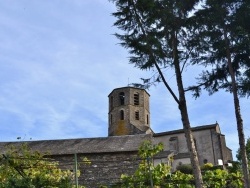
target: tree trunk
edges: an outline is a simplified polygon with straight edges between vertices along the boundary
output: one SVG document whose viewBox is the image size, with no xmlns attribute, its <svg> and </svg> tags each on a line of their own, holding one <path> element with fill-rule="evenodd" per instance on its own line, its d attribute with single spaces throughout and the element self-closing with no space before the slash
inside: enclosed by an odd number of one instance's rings
<svg viewBox="0 0 250 188">
<path fill-rule="evenodd" d="M 175 31 L 174 31 L 172 35 L 172 43 L 173 57 L 176 76 L 177 83 L 179 94 L 179 100 L 177 99 L 170 88 L 165 80 L 164 76 L 161 72 L 160 68 L 158 67 L 157 62 L 152 51 L 151 47 L 148 42 L 147 45 L 149 50 L 150 48 L 150 54 L 149 54 L 152 58 L 157 69 L 163 80 L 165 85 L 172 95 L 176 101 L 178 103 L 181 114 L 182 121 L 188 148 L 190 154 L 190 158 L 193 169 L 195 181 L 195 187 L 198 188 L 203 188 L 203 183 L 202 176 L 197 153 L 195 146 L 194 141 L 191 130 L 188 114 L 185 96 L 185 94 L 182 81 L 182 77 L 179 63 L 178 48 L 177 37 Z M 140 28 L 145 38 L 148 38 L 148 34 L 144 28 L 139 16 L 138 15 L 136 7 L 134 1 L 131 1 L 132 6 L 133 4 L 134 13 Z"/>
<path fill-rule="evenodd" d="M 178 55 L 177 46 L 177 37 L 175 33 L 173 33 L 172 36 L 173 51 L 174 65 L 179 95 L 179 109 L 181 113 L 181 117 L 185 134 L 186 140 L 190 155 L 191 163 L 192 164 L 195 181 L 195 187 L 198 188 L 203 188 L 203 183 L 201 171 L 198 158 L 197 152 L 194 141 L 193 137 L 189 120 L 186 102 L 184 89 L 183 85 L 179 59 Z"/>
<path fill-rule="evenodd" d="M 232 90 L 234 102 L 235 114 L 236 117 L 238 134 L 240 149 L 242 157 L 242 167 L 244 179 L 244 188 L 250 188 L 250 184 L 248 166 L 248 161 L 246 151 L 245 139 L 243 127 L 243 121 L 241 116 L 239 99 L 238 96 L 238 91 L 236 82 L 235 78 L 235 74 L 233 68 L 231 58 L 231 54 L 229 44 L 229 40 L 227 37 L 226 31 L 224 28 L 224 34 L 226 49 L 227 61 L 230 75 L 232 83 Z"/>
</svg>

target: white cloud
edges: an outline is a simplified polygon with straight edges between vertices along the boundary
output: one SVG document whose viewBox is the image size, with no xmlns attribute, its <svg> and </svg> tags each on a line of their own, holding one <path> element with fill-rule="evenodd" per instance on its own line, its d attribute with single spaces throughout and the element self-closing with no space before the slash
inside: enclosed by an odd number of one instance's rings
<svg viewBox="0 0 250 188">
<path fill-rule="evenodd" d="M 60 0 L 52 1 L 33 1 L 23 0 L 15 1 L 11 0 L 7 2 L 2 1 L 0 9 L 0 71 L 0 129 L 1 135 L 0 140 L 15 140 L 18 136 L 35 139 L 49 139 L 83 137 L 98 137 L 107 135 L 108 109 L 108 95 L 114 88 L 126 86 L 130 83 L 139 82 L 141 77 L 148 77 L 153 72 L 144 72 L 137 69 L 128 63 L 128 55 L 127 50 L 118 45 L 119 41 L 112 35 L 118 30 L 112 26 L 115 19 L 110 15 L 114 10 L 114 4 L 101 0 L 74 0 L 69 2 Z M 234 114 L 231 95 L 222 92 L 213 96 L 207 96 L 204 91 L 202 97 L 195 101 L 188 93 L 187 98 L 191 124 L 195 126 L 219 122 L 222 131 L 226 136 L 228 146 L 233 149 L 238 147 L 237 143 L 230 138 L 237 138 Z M 182 128 L 179 109 L 177 105 L 162 83 L 149 89 L 151 97 L 151 124 L 155 132 L 165 131 Z M 249 103 L 248 99 L 241 99 L 241 105 L 247 138 L 250 132 L 247 127 L 250 123 L 249 116 Z M 200 69 L 188 71 L 189 67 L 184 72 L 185 83 L 193 82 L 194 73 L 198 73 Z M 167 78 L 176 93 L 175 77 L 173 71 L 166 71 Z"/>
</svg>

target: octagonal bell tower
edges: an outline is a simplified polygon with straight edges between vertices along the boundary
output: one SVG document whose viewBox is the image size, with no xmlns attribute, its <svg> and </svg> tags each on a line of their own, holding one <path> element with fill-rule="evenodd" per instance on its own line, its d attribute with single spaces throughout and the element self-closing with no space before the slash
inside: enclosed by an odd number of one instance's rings
<svg viewBox="0 0 250 188">
<path fill-rule="evenodd" d="M 129 135 L 142 134 L 148 134 L 152 132 L 150 128 L 150 120 L 149 99 L 150 95 L 148 94 L 146 90 L 132 87 L 124 87 L 120 88 L 115 88 L 109 95 L 109 124 L 108 135 L 111 136 Z"/>
</svg>

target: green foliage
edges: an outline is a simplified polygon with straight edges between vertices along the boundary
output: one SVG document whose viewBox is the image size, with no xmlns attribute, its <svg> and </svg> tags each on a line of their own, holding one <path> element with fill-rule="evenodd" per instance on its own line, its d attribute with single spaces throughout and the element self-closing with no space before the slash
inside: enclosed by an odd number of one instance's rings
<svg viewBox="0 0 250 188">
<path fill-rule="evenodd" d="M 130 63 L 134 64 L 138 68 L 144 70 L 157 69 L 158 74 L 154 74 L 151 78 L 142 79 L 143 85 L 139 84 L 135 84 L 136 87 L 142 87 L 146 88 L 155 83 L 164 81 L 163 75 L 161 72 L 160 68 L 164 69 L 168 67 L 173 67 L 173 62 L 176 57 L 173 57 L 173 52 L 174 48 L 173 43 L 174 38 L 177 37 L 177 45 L 181 50 L 178 49 L 177 58 L 185 64 L 185 61 L 189 53 L 184 46 L 187 35 L 185 27 L 188 19 L 189 12 L 193 10 L 195 5 L 199 0 L 178 1 L 168 0 L 163 1 L 159 0 L 110 0 L 116 5 L 117 11 L 112 14 L 117 19 L 114 25 L 124 32 L 123 34 L 117 33 L 114 35 L 122 42 L 120 43 L 124 48 L 128 49 L 131 55 L 129 59 Z"/>
<path fill-rule="evenodd" d="M 143 70 L 152 70 L 156 69 L 155 73 L 150 79 L 144 79 L 145 89 L 149 85 L 156 82 L 163 82 L 165 86 L 172 96 L 178 105 L 182 118 L 183 127 L 185 130 L 188 148 L 194 157 L 191 161 L 195 171 L 194 173 L 197 185 L 202 185 L 202 178 L 195 149 L 191 134 L 190 130 L 190 124 L 188 116 L 187 107 L 182 77 L 182 70 L 187 64 L 187 60 L 190 53 L 185 46 L 188 36 L 186 27 L 188 22 L 190 13 L 195 9 L 195 6 L 200 0 L 177 1 L 169 0 L 110 0 L 116 4 L 117 12 L 113 13 L 113 16 L 117 18 L 116 22 L 113 24 L 125 32 L 122 34 L 115 34 L 120 41 L 122 46 L 128 49 L 131 56 L 129 59 L 130 63 Z M 178 87 L 178 96 L 175 93 L 169 85 L 164 73 L 166 68 L 173 68 L 175 72 L 176 83 Z M 140 87 L 142 85 L 136 85 Z"/>
<path fill-rule="evenodd" d="M 193 174 L 193 170 L 191 164 L 184 164 L 177 166 L 176 169 L 177 170 L 185 174 Z"/>
<path fill-rule="evenodd" d="M 250 1 L 223 0 L 219 1 L 215 0 L 206 0 L 204 4 L 203 8 L 197 11 L 190 26 L 190 39 L 188 42 L 190 49 L 192 49 L 191 58 L 192 56 L 191 62 L 194 64 L 198 64 L 205 67 L 208 66 L 210 67 L 201 73 L 198 79 L 198 86 L 188 88 L 194 91 L 194 96 L 199 97 L 202 87 L 211 94 L 223 89 L 233 94 L 235 115 L 236 117 L 237 127 L 239 138 L 239 144 L 242 151 L 242 168 L 244 176 L 244 181 L 247 187 L 249 187 L 250 183 L 246 152 L 245 149 L 245 143 L 243 123 L 240 110 L 239 96 L 250 96 L 250 33 L 248 28 L 249 22 L 246 18 L 249 18 L 249 12 Z"/>
<path fill-rule="evenodd" d="M 242 175 L 239 171 L 235 171 L 237 172 L 232 172 L 228 174 L 227 181 L 228 179 L 227 183 L 227 187 L 232 188 L 239 188 L 244 187 L 243 184 L 244 181 Z"/>
<path fill-rule="evenodd" d="M 139 150 L 139 155 L 141 159 L 141 161 L 138 168 L 133 175 L 129 176 L 130 175 L 122 175 L 121 178 L 121 182 L 116 185 L 113 186 L 115 187 L 128 188 L 139 188 L 150 187 L 151 183 L 153 182 L 155 186 L 160 186 L 162 182 L 162 180 L 168 176 L 171 172 L 171 167 L 163 163 L 157 164 L 159 165 L 154 166 L 153 159 L 156 154 L 163 150 L 163 144 L 161 143 L 154 145 L 149 141 L 145 141 L 141 146 Z"/>
<path fill-rule="evenodd" d="M 229 70 L 229 66 L 228 62 L 230 61 L 237 84 L 238 94 L 241 96 L 250 96 L 250 37 L 249 22 L 248 24 L 250 4 L 249 1 L 223 0 L 221 1 L 209 0 L 204 3 L 203 9 L 198 10 L 192 18 L 188 30 L 190 31 L 190 35 L 187 47 L 192 50 L 190 59 L 193 63 L 211 67 L 211 69 L 207 69 L 200 74 L 198 81 L 198 85 L 195 87 L 189 87 L 189 89 L 194 90 L 194 97 L 199 97 L 202 88 L 206 89 L 210 95 L 222 89 L 232 93 L 232 80 L 230 80 L 232 74 Z"/>
<path fill-rule="evenodd" d="M 213 168 L 213 164 L 211 163 L 207 163 L 205 164 L 200 168 L 203 170 L 209 170 Z"/>
<path fill-rule="evenodd" d="M 241 171 L 241 165 L 239 161 L 232 161 L 232 166 L 227 167 L 228 171 L 232 173 L 235 173 Z"/>
<path fill-rule="evenodd" d="M 144 79 L 144 84 L 149 84 L 162 81 L 177 103 L 182 114 L 183 127 L 188 129 L 189 125 L 188 115 L 186 110 L 185 97 L 182 80 L 182 71 L 189 62 L 201 65 L 205 67 L 206 71 L 202 72 L 198 81 L 198 86 L 191 87 L 185 90 L 191 90 L 195 91 L 194 96 L 198 97 L 203 87 L 211 94 L 221 89 L 238 94 L 242 96 L 250 96 L 250 53 L 249 10 L 250 5 L 249 1 L 224 0 L 220 1 L 216 0 L 212 0 L 202 1 L 202 8 L 195 10 L 195 5 L 201 1 L 192 0 L 184 1 L 160 0 L 110 0 L 116 4 L 117 12 L 112 14 L 118 19 L 114 24 L 125 33 L 121 34 L 116 33 L 117 38 L 121 41 L 121 45 L 129 50 L 131 56 L 129 59 L 131 63 L 142 70 L 155 69 L 157 73 L 150 79 Z M 179 99 L 175 94 L 165 79 L 163 69 L 174 67 L 179 94 Z M 194 173 L 197 184 L 202 184 L 197 159 L 191 159 L 192 164 L 196 169 Z M 243 130 L 242 125 L 237 123 L 238 130 Z M 239 112 L 240 106 L 236 103 L 235 110 Z M 241 122 L 240 115 L 238 112 L 237 118 L 237 122 Z M 188 146 L 192 144 L 190 140 L 187 139 Z M 234 93 L 235 104 L 238 98 Z M 194 149 L 190 146 L 189 150 L 194 153 Z M 241 144 L 244 138 L 239 138 Z M 139 88 L 144 86 L 137 85 Z"/>
<path fill-rule="evenodd" d="M 189 174 L 186 174 L 179 171 L 175 171 L 177 172 L 173 173 L 170 180 L 171 184 L 168 184 L 170 185 L 165 187 L 172 188 L 176 188 L 174 187 L 183 188 L 194 188 L 194 179 L 193 175 Z M 166 186 L 166 183 L 165 184 Z"/>
<path fill-rule="evenodd" d="M 246 152 L 248 161 L 250 161 L 250 138 L 248 138 L 246 142 Z M 242 155 L 240 149 L 238 149 L 236 156 L 237 159 L 240 163 L 242 160 Z"/>
<path fill-rule="evenodd" d="M 156 144 L 158 145 L 153 145 L 151 141 L 148 140 L 144 142 L 143 143 L 140 147 L 139 149 L 139 153 L 138 153 L 139 155 L 144 161 L 148 159 L 153 159 L 154 156 L 161 151 L 163 151 L 163 147 L 164 147 L 162 143 Z"/>
<path fill-rule="evenodd" d="M 180 165 L 174 173 L 173 170 L 169 165 L 162 163 L 154 166 L 153 160 L 148 160 L 150 155 L 150 159 L 153 159 L 156 154 L 162 151 L 163 147 L 162 143 L 154 145 L 149 141 L 145 141 L 141 146 L 139 151 L 139 155 L 142 159 L 136 172 L 132 175 L 128 175 L 122 174 L 120 182 L 110 187 L 115 188 L 151 188 L 151 178 L 154 188 L 158 188 L 162 187 L 167 188 L 194 188 L 194 178 L 190 171 L 192 170 L 191 165 Z M 203 171 L 203 178 L 206 188 L 243 188 L 243 184 L 242 175 L 239 171 L 231 171 L 215 168 L 212 163 L 207 163 L 201 167 Z"/>
<path fill-rule="evenodd" d="M 8 150 L 0 159 L 0 188 L 41 188 L 39 187 L 48 188 L 58 188 L 56 187 L 65 188 L 73 188 L 74 186 L 72 182 L 74 175 L 71 171 L 67 170 L 62 170 L 58 167 L 59 163 L 45 157 L 44 154 L 38 153 L 40 152 L 30 150 L 27 145 L 22 145 L 18 147 L 11 146 Z"/>
<path fill-rule="evenodd" d="M 153 157 L 163 149 L 163 144 L 161 143 L 154 145 L 149 141 L 145 141 L 141 146 L 139 150 L 139 155 L 142 160 L 138 168 L 134 174 L 130 176 L 128 175 L 121 175 L 121 182 L 112 187 L 127 188 L 144 188 L 151 187 L 151 182 L 155 188 L 161 187 L 172 188 L 177 186 L 180 188 L 189 188 L 193 187 L 193 176 L 189 174 L 185 174 L 179 171 L 172 173 L 172 167 L 166 164 L 162 163 L 155 166 L 153 162 Z M 170 157 L 169 160 L 173 160 Z"/>
<path fill-rule="evenodd" d="M 220 188 L 224 187 L 227 183 L 227 179 L 228 175 L 227 171 L 218 169 L 214 170 L 209 170 L 205 171 L 204 175 L 203 176 L 204 180 L 207 180 L 205 181 L 204 181 L 207 187 L 216 188 Z"/>
<path fill-rule="evenodd" d="M 218 169 L 214 169 L 216 170 L 207 170 L 205 171 L 203 176 L 204 180 L 204 182 L 207 188 L 228 188 L 226 187 L 235 188 L 242 188 L 243 186 L 242 174 L 239 172 L 234 173 L 230 173 L 226 170 Z"/>
</svg>

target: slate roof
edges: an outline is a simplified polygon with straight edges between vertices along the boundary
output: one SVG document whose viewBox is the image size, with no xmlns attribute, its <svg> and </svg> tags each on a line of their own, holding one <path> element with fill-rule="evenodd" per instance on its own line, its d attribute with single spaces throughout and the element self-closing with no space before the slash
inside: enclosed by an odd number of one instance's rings
<svg viewBox="0 0 250 188">
<path fill-rule="evenodd" d="M 21 142 L 23 141 L 13 142 L 0 142 L 0 154 L 4 154 L 7 150 L 6 147 L 10 145 L 14 145 L 19 146 L 24 143 L 27 143 L 31 150 L 36 151 L 43 153 L 48 153 L 51 155 L 59 155 L 79 153 L 87 154 L 90 153 L 105 153 L 120 152 L 137 151 L 141 144 L 145 140 L 150 140 L 154 137 L 175 134 L 180 133 L 184 133 L 184 129 L 179 129 L 181 130 L 176 130 L 158 133 L 154 133 L 153 135 L 149 134 L 130 135 L 122 136 L 116 136 L 93 138 L 66 139 L 56 140 L 47 140 L 33 141 L 29 141 Z M 208 129 L 218 129 L 219 124 L 214 124 L 195 127 L 192 128 L 192 131 L 196 131 Z"/>
<path fill-rule="evenodd" d="M 109 97 L 115 90 L 126 89 L 136 89 L 145 91 L 150 97 L 150 94 L 144 89 L 136 87 L 126 86 L 128 87 L 122 87 L 113 89 L 112 92 L 107 96 Z"/>
<path fill-rule="evenodd" d="M 214 129 L 217 130 L 218 133 L 220 133 L 219 125 L 216 122 L 215 124 L 205 125 L 201 126 L 193 127 L 191 129 L 193 132 L 198 131 L 210 129 Z M 180 129 L 178 130 L 169 131 L 158 133 L 156 133 L 152 136 L 156 137 L 158 136 L 169 135 L 181 133 L 184 133 L 184 129 Z"/>
<path fill-rule="evenodd" d="M 150 140 L 153 136 L 150 134 L 140 134 L 142 135 L 137 135 L 115 136 L 108 137 L 90 138 L 71 139 L 53 140 L 30 141 L 22 142 L 0 142 L 0 154 L 4 154 L 6 151 L 6 147 L 10 145 L 14 145 L 18 146 L 24 143 L 27 143 L 30 149 L 34 151 L 38 151 L 42 153 L 47 153 L 48 151 L 50 155 L 59 155 L 79 153 L 85 153 L 83 154 L 92 153 L 103 153 L 118 152 L 137 151 L 144 139 L 145 140 Z"/>
</svg>

